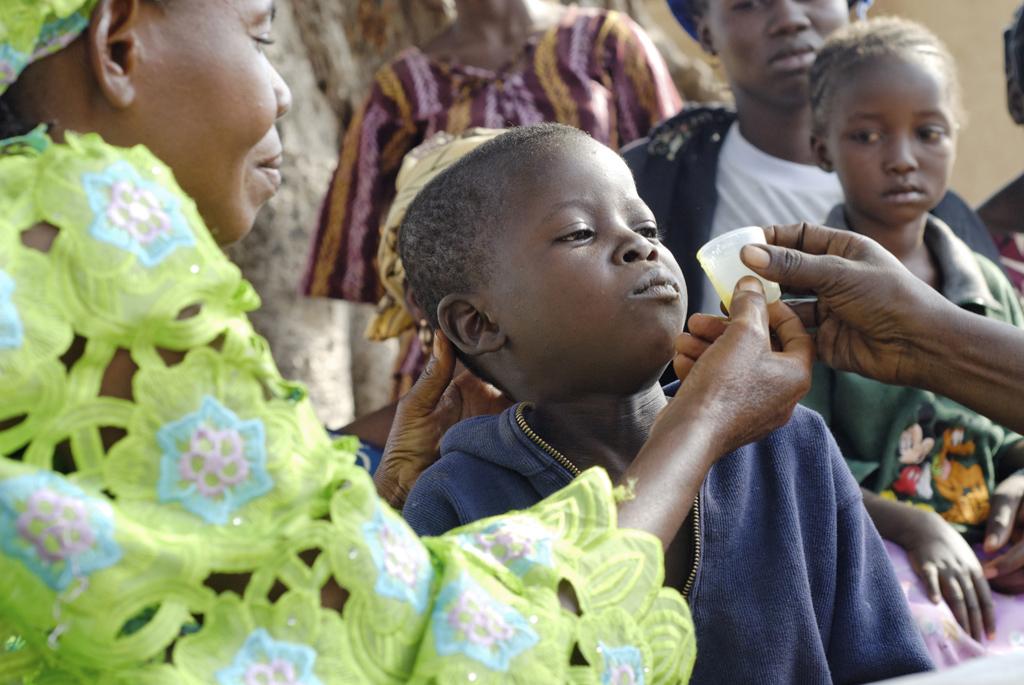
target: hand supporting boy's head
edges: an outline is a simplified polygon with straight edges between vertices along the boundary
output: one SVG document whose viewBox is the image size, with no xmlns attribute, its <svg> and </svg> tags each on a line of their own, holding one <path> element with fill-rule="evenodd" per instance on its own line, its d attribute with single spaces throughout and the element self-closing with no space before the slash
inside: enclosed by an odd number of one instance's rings
<svg viewBox="0 0 1024 685">
<path fill-rule="evenodd" d="M 685 327 L 686 291 L 681 272 L 673 256 L 660 245 L 653 215 L 638 196 L 630 172 L 618 155 L 577 129 L 554 123 L 513 129 L 473 151 L 427 185 L 410 206 L 400 232 L 400 252 L 413 292 L 434 326 L 445 332 L 466 364 L 519 400 L 544 400 L 590 393 L 632 393 L 656 381 L 673 356 L 673 341 Z"/>
<path fill-rule="evenodd" d="M 946 192 L 954 162 L 957 133 L 963 114 L 953 58 L 941 41 L 924 27 L 906 20 L 887 18 L 853 24 L 833 34 L 822 48 L 811 71 L 812 145 L 821 168 L 837 173 L 844 190 L 848 215 L 891 227 L 906 225 L 935 207 Z"/>
</svg>

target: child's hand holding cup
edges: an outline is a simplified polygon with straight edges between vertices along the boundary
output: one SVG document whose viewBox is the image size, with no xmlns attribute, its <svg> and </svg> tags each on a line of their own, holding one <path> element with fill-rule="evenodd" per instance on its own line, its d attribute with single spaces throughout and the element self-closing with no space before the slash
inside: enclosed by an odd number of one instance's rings
<svg viewBox="0 0 1024 685">
<path fill-rule="evenodd" d="M 777 283 L 762 278 L 743 264 L 740 258 L 740 252 L 743 246 L 749 244 L 767 244 L 763 229 L 757 226 L 747 226 L 730 231 L 715 238 L 701 247 L 696 255 L 699 262 L 728 311 L 734 291 L 739 280 L 745 276 L 756 277 L 763 285 L 767 303 L 776 302 L 781 296 L 781 289 Z"/>
</svg>

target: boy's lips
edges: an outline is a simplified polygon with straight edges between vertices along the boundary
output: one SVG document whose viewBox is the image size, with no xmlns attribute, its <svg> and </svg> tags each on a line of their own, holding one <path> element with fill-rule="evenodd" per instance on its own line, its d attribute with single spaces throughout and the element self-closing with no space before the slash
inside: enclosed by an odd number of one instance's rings
<svg viewBox="0 0 1024 685">
<path fill-rule="evenodd" d="M 656 271 L 645 276 L 631 292 L 630 297 L 639 298 L 668 299 L 678 299 L 680 292 L 676 279 L 664 272 Z"/>
</svg>

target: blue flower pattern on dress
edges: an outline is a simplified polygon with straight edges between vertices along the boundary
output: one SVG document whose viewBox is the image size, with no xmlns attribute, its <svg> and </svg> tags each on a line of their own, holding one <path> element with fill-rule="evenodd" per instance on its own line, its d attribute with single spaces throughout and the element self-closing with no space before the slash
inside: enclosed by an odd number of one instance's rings
<svg viewBox="0 0 1024 685">
<path fill-rule="evenodd" d="M 379 595 L 409 603 L 419 615 L 426 609 L 433 571 L 425 548 L 409 530 L 398 521 L 386 515 L 377 507 L 371 520 L 362 525 L 362 532 L 378 572 L 374 589 Z"/>
<path fill-rule="evenodd" d="M 83 185 L 94 217 L 89 229 L 91 237 L 133 254 L 147 268 L 155 267 L 179 248 L 194 245 L 195 239 L 177 199 L 158 184 L 144 180 L 129 163 L 119 160 L 100 173 L 87 173 L 83 175 Z"/>
<path fill-rule="evenodd" d="M 31 59 L 34 61 L 63 49 L 82 33 L 88 26 L 88 18 L 81 10 L 63 18 L 57 18 L 45 24 L 41 30 Z"/>
<path fill-rule="evenodd" d="M 20 73 L 29 64 L 29 55 L 23 53 L 15 49 L 9 44 L 0 43 L 0 85 L 8 85 L 14 83 Z"/>
<path fill-rule="evenodd" d="M 157 431 L 156 438 L 162 453 L 157 491 L 160 502 L 179 501 L 188 510 L 213 524 L 225 524 L 232 512 L 247 502 L 266 494 L 273 488 L 273 481 L 266 469 L 266 446 L 264 423 L 258 419 L 240 420 L 237 415 L 210 396 L 204 396 L 199 410 L 165 425 Z"/>
<path fill-rule="evenodd" d="M 645 671 L 642 654 L 638 648 L 628 645 L 616 647 L 609 647 L 603 643 L 599 642 L 599 650 L 603 656 L 604 664 L 601 680 L 602 685 L 645 685 Z"/>
<path fill-rule="evenodd" d="M 22 346 L 24 338 L 24 331 L 21 319 L 12 299 L 16 285 L 13 279 L 4 271 L 0 268 L 0 350 L 7 349 L 16 349 Z"/>
<path fill-rule="evenodd" d="M 122 556 L 121 548 L 114 539 L 114 522 L 111 508 L 105 501 L 89 495 L 57 474 L 47 471 L 0 481 L 0 547 L 6 555 L 18 559 L 53 590 L 63 591 L 77 578 L 82 578 L 117 563 Z"/>
<path fill-rule="evenodd" d="M 218 685 L 323 685 L 313 671 L 317 657 L 316 651 L 307 645 L 274 640 L 265 629 L 260 628 L 251 633 L 235 656 L 231 665 L 217 671 L 215 675 Z"/>
<path fill-rule="evenodd" d="M 490 525 L 478 532 L 459 535 L 460 546 L 486 554 L 521 577 L 536 565 L 553 568 L 552 553 L 552 539 L 548 530 L 534 519 L 511 517 Z"/>
<path fill-rule="evenodd" d="M 447 584 L 438 597 L 432 617 L 432 625 L 435 636 L 435 647 L 439 655 L 448 656 L 460 653 L 495 671 L 506 672 L 513 658 L 538 643 L 539 637 L 519 612 L 495 599 L 481 586 L 464 573 L 458 579 Z"/>
</svg>

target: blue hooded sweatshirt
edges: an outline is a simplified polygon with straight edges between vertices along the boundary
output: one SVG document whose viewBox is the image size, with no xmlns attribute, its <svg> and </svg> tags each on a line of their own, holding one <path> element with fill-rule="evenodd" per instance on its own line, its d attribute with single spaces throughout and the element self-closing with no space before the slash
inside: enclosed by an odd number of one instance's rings
<svg viewBox="0 0 1024 685">
<path fill-rule="evenodd" d="M 864 683 L 933 668 L 876 530 L 864 509 L 858 487 L 820 416 L 799 406 L 788 424 L 761 441 L 734 451 L 716 463 L 702 485 L 700 516 L 701 558 L 689 600 L 696 628 L 698 655 L 691 683 Z M 418 535 L 435 535 L 474 520 L 531 506 L 569 483 L 572 475 L 536 445 L 516 425 L 513 407 L 499 415 L 471 419 L 454 426 L 443 439 L 440 459 L 422 474 L 408 497 L 403 514 Z"/>
</svg>

